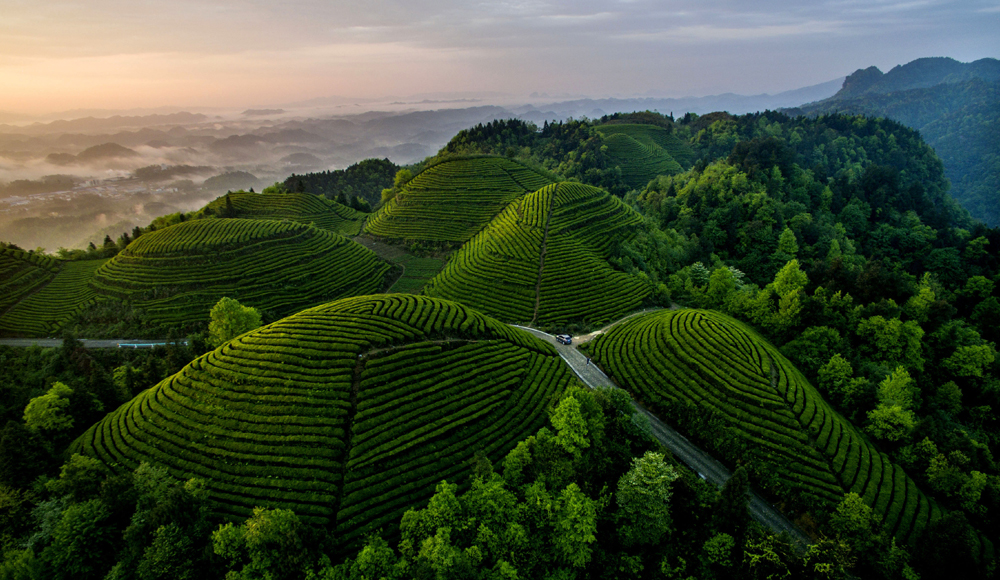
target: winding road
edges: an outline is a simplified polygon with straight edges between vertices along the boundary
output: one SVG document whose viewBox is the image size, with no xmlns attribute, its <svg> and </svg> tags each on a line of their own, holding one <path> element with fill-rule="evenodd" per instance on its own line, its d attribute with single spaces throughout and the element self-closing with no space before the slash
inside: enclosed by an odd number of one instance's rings
<svg viewBox="0 0 1000 580">
<path fill-rule="evenodd" d="M 710 455 L 697 447 L 642 406 L 633 401 L 635 409 L 648 418 L 652 435 L 684 463 L 710 483 L 720 487 L 729 479 L 731 473 L 725 466 Z M 595 364 L 590 364 L 586 356 L 574 346 L 561 344 L 551 335 L 530 327 L 512 325 L 530 332 L 554 345 L 560 355 L 584 384 L 591 388 L 609 387 L 618 388 Z M 801 549 L 812 542 L 810 538 L 755 492 L 751 491 L 748 508 L 754 519 L 777 533 L 786 532 Z M 110 339 L 106 340 L 82 339 L 84 348 L 148 348 L 166 343 L 162 340 Z M 23 347 L 37 345 L 44 348 L 62 346 L 62 339 L 0 339 L 0 345 Z M 615 325 L 646 311 L 632 314 L 598 331 L 579 337 L 574 337 L 574 345 L 588 341 Z"/>
<path fill-rule="evenodd" d="M 731 472 L 721 463 L 704 451 L 694 445 L 679 433 L 667 425 L 645 408 L 633 401 L 633 405 L 637 411 L 648 418 L 652 435 L 686 465 L 710 483 L 720 487 L 730 478 Z M 591 388 L 619 388 L 595 364 L 589 363 L 587 357 L 577 349 L 575 345 L 587 341 L 607 329 L 579 337 L 574 337 L 572 346 L 561 344 L 551 335 L 530 327 L 512 325 L 530 332 L 554 345 L 558 352 L 585 385 Z M 810 538 L 775 508 L 755 492 L 751 491 L 748 507 L 754 519 L 777 533 L 787 533 L 801 549 L 813 542 Z M 611 325 L 617 324 L 630 317 L 626 317 Z"/>
</svg>

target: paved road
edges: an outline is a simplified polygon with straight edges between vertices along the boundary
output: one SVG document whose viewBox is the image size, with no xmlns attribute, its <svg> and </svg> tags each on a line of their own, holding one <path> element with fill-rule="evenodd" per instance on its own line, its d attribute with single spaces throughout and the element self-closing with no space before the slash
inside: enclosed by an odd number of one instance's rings
<svg viewBox="0 0 1000 580">
<path fill-rule="evenodd" d="M 729 478 L 731 474 L 725 466 L 697 447 L 650 412 L 633 401 L 635 408 L 649 419 L 652 434 L 684 463 L 712 484 L 721 487 Z M 584 384 L 592 388 L 607 387 L 618 388 L 595 364 L 588 364 L 588 358 L 574 346 L 558 343 L 553 336 L 533 328 L 517 326 L 534 334 L 554 345 L 559 353 Z M 754 518 L 777 533 L 785 532 L 802 546 L 811 543 L 810 539 L 776 509 L 752 491 L 749 508 Z M 129 347 L 148 348 L 156 344 L 164 344 L 163 340 L 112 339 L 106 340 L 81 339 L 85 348 L 110 348 Z M 42 347 L 60 347 L 62 339 L 0 339 L 0 345 L 25 347 L 37 344 Z M 585 342 L 608 329 L 611 325 L 600 331 L 579 337 L 574 337 L 574 344 Z"/>
<path fill-rule="evenodd" d="M 633 401 L 633 405 L 637 411 L 648 418 L 653 436 L 685 464 L 709 482 L 720 487 L 729 479 L 731 473 L 725 466 L 710 455 L 697 447 L 642 406 Z M 591 388 L 607 387 L 618 388 L 595 364 L 589 364 L 586 356 L 573 345 L 564 345 L 555 340 L 553 336 L 529 327 L 516 326 L 532 333 L 554 345 L 562 358 L 566 361 L 582 382 Z M 752 490 L 748 507 L 754 519 L 777 533 L 785 532 L 802 547 L 811 543 L 811 539 L 787 519 L 775 508 Z M 583 336 L 584 342 L 593 336 Z M 576 336 L 573 344 L 577 343 Z"/>
<path fill-rule="evenodd" d="M 166 344 L 165 340 L 123 339 L 83 339 L 79 340 L 85 348 L 91 349 L 108 348 L 150 348 L 157 345 L 162 345 Z M 25 347 L 36 345 L 44 348 L 59 347 L 63 344 L 63 339 L 0 339 L 0 345 L 6 346 Z M 181 344 L 186 344 L 188 341 L 180 341 Z"/>
</svg>

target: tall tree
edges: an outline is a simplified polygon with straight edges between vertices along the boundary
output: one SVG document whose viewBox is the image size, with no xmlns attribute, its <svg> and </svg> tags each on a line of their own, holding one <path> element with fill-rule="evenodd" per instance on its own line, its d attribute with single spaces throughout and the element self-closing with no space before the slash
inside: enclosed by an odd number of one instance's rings
<svg viewBox="0 0 1000 580">
<path fill-rule="evenodd" d="M 214 348 L 236 337 L 260 326 L 262 322 L 260 312 L 255 308 L 242 306 L 236 299 L 222 297 L 210 311 L 211 320 L 209 326 L 209 342 Z"/>
<path fill-rule="evenodd" d="M 630 470 L 619 479 L 616 498 L 622 523 L 619 533 L 625 545 L 645 544 L 650 545 L 657 544 L 671 529 L 671 506 L 672 484 L 679 476 L 674 468 L 666 463 L 662 454 L 647 451 L 642 457 L 634 459 Z"/>
<path fill-rule="evenodd" d="M 751 519 L 749 508 L 749 480 L 746 468 L 741 465 L 733 473 L 721 489 L 715 512 L 717 529 L 722 532 L 728 533 L 741 542 L 744 538 Z"/>
</svg>

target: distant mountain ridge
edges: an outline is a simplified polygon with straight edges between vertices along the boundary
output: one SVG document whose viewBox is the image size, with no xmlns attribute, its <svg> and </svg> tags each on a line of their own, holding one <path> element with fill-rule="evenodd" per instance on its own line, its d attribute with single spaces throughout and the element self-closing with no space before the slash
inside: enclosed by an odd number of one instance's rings
<svg viewBox="0 0 1000 580">
<path fill-rule="evenodd" d="M 729 93 L 696 97 L 664 98 L 649 97 L 635 98 L 578 99 L 559 102 L 510 108 L 519 118 L 540 124 L 546 120 L 563 120 L 570 117 L 579 118 L 585 116 L 593 118 L 616 112 L 627 112 L 649 110 L 656 110 L 664 114 L 673 113 L 680 115 L 690 112 L 701 115 L 709 112 L 724 111 L 734 114 L 764 111 L 796 106 L 801 103 L 821 100 L 833 95 L 846 79 L 842 77 L 827 82 L 773 94 L 744 95 Z"/>
<path fill-rule="evenodd" d="M 116 115 L 105 118 L 86 117 L 67 120 L 57 120 L 46 123 L 37 122 L 26 126 L 16 126 L 5 124 L 0 124 L 0 132 L 32 135 L 49 133 L 103 131 L 129 127 L 144 127 L 164 125 L 190 124 L 204 122 L 209 118 L 205 115 L 199 113 L 179 112 L 168 114 L 157 114 L 137 116 L 124 116 Z"/>
<path fill-rule="evenodd" d="M 842 88 L 832 97 L 784 111 L 789 114 L 815 115 L 841 113 L 889 118 L 916 129 L 942 159 L 953 197 L 975 217 L 992 226 L 1000 225 L 1000 134 L 995 130 L 1000 123 L 1000 59 L 985 58 L 969 63 L 962 63 L 950 58 L 921 58 L 884 73 L 874 66 L 855 71 L 845 79 Z"/>
<path fill-rule="evenodd" d="M 985 58 L 969 63 L 963 63 L 947 57 L 920 58 L 907 64 L 894 66 L 887 74 L 874 66 L 857 70 L 846 78 L 840 91 L 829 99 L 839 100 L 856 97 L 867 94 L 885 94 L 900 91 L 933 87 L 942 84 L 959 83 L 974 79 L 979 79 L 989 82 L 1000 82 L 1000 59 Z"/>
<path fill-rule="evenodd" d="M 133 150 L 112 142 L 108 142 L 90 147 L 75 156 L 70 154 L 62 153 L 49 154 L 45 159 L 50 163 L 57 165 L 66 165 L 131 158 L 140 156 L 137 152 Z"/>
</svg>

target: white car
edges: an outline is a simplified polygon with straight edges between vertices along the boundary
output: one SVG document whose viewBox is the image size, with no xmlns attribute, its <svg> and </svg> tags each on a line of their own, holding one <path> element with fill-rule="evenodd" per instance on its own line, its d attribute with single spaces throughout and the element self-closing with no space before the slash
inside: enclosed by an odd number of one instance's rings
<svg viewBox="0 0 1000 580">
<path fill-rule="evenodd" d="M 562 344 L 567 345 L 572 344 L 572 336 L 567 334 L 559 334 L 555 336 L 556 340 Z"/>
</svg>

